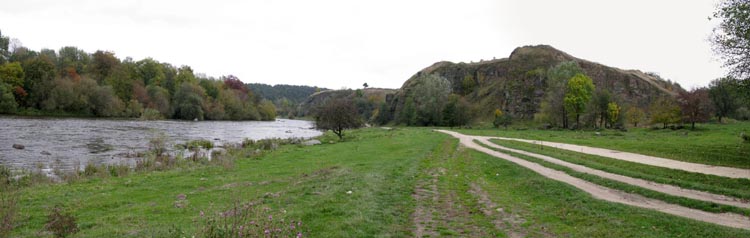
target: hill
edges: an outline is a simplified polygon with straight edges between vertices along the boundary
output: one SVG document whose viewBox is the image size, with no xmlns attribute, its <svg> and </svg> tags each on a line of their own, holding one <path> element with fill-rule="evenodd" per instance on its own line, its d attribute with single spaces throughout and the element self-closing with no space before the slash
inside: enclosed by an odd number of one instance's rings
<svg viewBox="0 0 750 238">
<path fill-rule="evenodd" d="M 546 71 L 552 67 L 563 62 L 571 61 L 577 63 L 585 74 L 592 79 L 597 90 L 605 90 L 621 105 L 645 108 L 657 98 L 676 95 L 682 89 L 679 85 L 659 78 L 658 75 L 646 73 L 636 70 L 624 70 L 577 58 L 547 45 L 517 47 L 508 58 L 469 63 L 438 62 L 418 72 L 404 83 L 389 102 L 392 119 L 403 117 L 405 107 L 410 107 L 406 101 L 414 101 L 418 104 L 423 102 L 416 102 L 423 92 L 418 89 L 432 81 L 446 81 L 447 93 L 458 95 L 469 103 L 474 110 L 473 118 L 490 118 L 495 109 L 501 109 L 517 119 L 530 120 L 539 112 L 542 101 L 550 84 Z"/>
<path fill-rule="evenodd" d="M 271 85 L 259 83 L 250 83 L 246 85 L 250 88 L 251 92 L 252 91 L 264 98 L 275 102 L 285 98 L 294 104 L 298 104 L 305 100 L 309 96 L 319 91 L 328 90 L 324 88 L 320 88 L 312 86 L 292 85 L 279 84 L 271 86 Z"/>
<path fill-rule="evenodd" d="M 381 105 L 385 104 L 388 95 L 394 94 L 397 90 L 393 89 L 375 88 L 367 88 L 354 90 L 350 89 L 340 90 L 328 90 L 315 93 L 306 98 L 299 106 L 298 116 L 309 116 L 315 108 L 321 105 L 328 100 L 335 98 L 346 98 L 352 100 L 356 105 L 363 118 L 370 119 L 377 115 Z"/>
</svg>

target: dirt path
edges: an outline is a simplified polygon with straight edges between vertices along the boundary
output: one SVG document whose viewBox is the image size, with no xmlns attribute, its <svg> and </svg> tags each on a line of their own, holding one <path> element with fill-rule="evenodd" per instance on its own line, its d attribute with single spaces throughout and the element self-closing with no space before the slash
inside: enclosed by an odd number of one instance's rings
<svg viewBox="0 0 750 238">
<path fill-rule="evenodd" d="M 730 213 L 713 213 L 684 207 L 677 205 L 667 203 L 659 200 L 647 198 L 641 196 L 607 188 L 569 175 L 567 173 L 548 168 L 544 166 L 486 148 L 474 142 L 473 139 L 481 139 L 474 136 L 468 136 L 456 132 L 441 130 L 437 131 L 451 135 L 459 139 L 461 144 L 467 147 L 517 164 L 532 170 L 545 177 L 569 184 L 590 194 L 595 198 L 607 201 L 655 210 L 674 215 L 725 226 L 750 230 L 750 218 L 741 215 Z"/>
<path fill-rule="evenodd" d="M 680 161 L 645 155 L 627 152 L 618 151 L 607 149 L 584 146 L 570 144 L 542 141 L 500 137 L 481 137 L 488 139 L 495 139 L 517 141 L 542 145 L 572 151 L 593 155 L 601 156 L 610 158 L 661 167 L 686 171 L 732 178 L 743 178 L 750 179 L 750 169 L 744 169 L 728 167 L 707 165 Z"/>
<path fill-rule="evenodd" d="M 447 180 L 440 177 L 445 177 L 448 170 L 440 165 L 435 165 L 435 167 L 425 167 L 421 173 L 424 173 L 418 180 L 412 195 L 416 203 L 415 209 L 412 215 L 412 219 L 415 226 L 414 231 L 415 237 L 434 237 L 447 236 L 478 237 L 488 237 L 492 236 L 489 232 L 473 223 L 472 218 L 471 209 L 465 206 L 464 203 L 458 195 L 456 190 L 450 188 Z M 431 159 L 438 161 L 445 160 L 453 157 L 449 155 L 437 155 Z M 444 148 L 450 147 L 443 144 Z"/>
<path fill-rule="evenodd" d="M 575 171 L 594 175 L 632 185 L 671 195 L 689 198 L 704 201 L 744 208 L 750 208 L 750 201 L 744 201 L 738 198 L 715 194 L 691 189 L 686 189 L 671 185 L 654 182 L 607 172 L 564 161 L 551 157 L 515 149 L 504 147 L 490 142 L 488 138 L 479 138 L 478 141 L 490 147 L 496 148 L 541 159 L 548 162 L 567 167 Z"/>
</svg>

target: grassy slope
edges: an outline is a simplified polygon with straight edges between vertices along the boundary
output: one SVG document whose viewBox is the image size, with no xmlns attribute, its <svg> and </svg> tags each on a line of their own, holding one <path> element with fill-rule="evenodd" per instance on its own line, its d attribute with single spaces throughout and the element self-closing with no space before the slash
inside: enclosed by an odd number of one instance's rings
<svg viewBox="0 0 750 238">
<path fill-rule="evenodd" d="M 724 125 L 710 124 L 699 124 L 697 130 L 655 130 L 640 128 L 631 129 L 627 132 L 605 131 L 598 137 L 593 131 L 547 130 L 475 130 L 467 129 L 458 131 L 464 134 L 510 137 L 567 143 L 614 149 L 691 162 L 715 165 L 743 168 L 750 168 L 750 143 L 743 143 L 739 136 L 741 132 L 750 133 L 750 122 L 738 122 Z"/>
<path fill-rule="evenodd" d="M 416 184 L 430 168 L 446 168 L 445 176 L 440 177 L 437 188 L 455 194 L 454 202 L 471 215 L 464 220 L 451 221 L 439 234 L 461 234 L 455 229 L 465 222 L 489 230 L 495 217 L 486 217 L 479 213 L 475 196 L 467 192 L 471 184 L 478 184 L 499 207 L 522 217 L 526 222 L 519 226 L 533 237 L 550 233 L 560 236 L 584 237 L 601 236 L 626 237 L 747 237 L 750 232 L 703 223 L 652 211 L 599 201 L 570 186 L 547 179 L 511 163 L 476 152 L 463 150 L 455 153 L 456 142 L 445 135 L 422 129 L 400 129 L 393 131 L 369 129 L 350 133 L 354 136 L 349 142 L 309 147 L 286 146 L 257 160 L 249 159 L 237 160 L 235 168 L 209 167 L 131 175 L 123 178 L 96 179 L 68 184 L 42 185 L 20 190 L 20 226 L 14 230 L 14 236 L 38 237 L 45 219 L 47 208 L 55 204 L 64 204 L 76 215 L 81 231 L 76 237 L 127 236 L 139 237 L 157 234 L 175 226 L 188 232 L 193 231 L 200 211 L 212 212 L 227 209 L 233 200 L 260 201 L 276 210 L 284 209 L 288 219 L 302 219 L 310 237 L 352 237 L 411 236 L 414 225 L 410 217 L 416 204 L 412 194 Z M 174 207 L 177 194 L 187 194 L 187 205 L 184 209 Z M 486 234 L 504 236 L 502 231 L 491 231 Z"/>
</svg>

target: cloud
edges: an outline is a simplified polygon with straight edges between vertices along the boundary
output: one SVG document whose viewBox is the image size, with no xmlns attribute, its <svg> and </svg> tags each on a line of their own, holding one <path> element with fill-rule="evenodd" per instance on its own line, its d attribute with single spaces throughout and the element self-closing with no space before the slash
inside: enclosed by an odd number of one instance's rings
<svg viewBox="0 0 750 238">
<path fill-rule="evenodd" d="M 705 20 L 712 10 L 712 4 L 703 2 L 661 1 L 657 2 L 638 0 L 618 3 L 595 1 L 508 1 L 475 0 L 471 1 L 418 0 L 414 1 L 356 1 L 334 0 L 310 1 L 269 0 L 253 1 L 150 1 L 130 0 L 123 1 L 32 0 L 6 3 L 0 11 L 0 22 L 12 23 L 2 26 L 3 34 L 18 38 L 31 49 L 50 48 L 55 49 L 69 45 L 77 46 L 90 52 L 100 49 L 114 51 L 120 58 L 128 56 L 138 59 L 149 57 L 176 65 L 191 65 L 196 71 L 215 76 L 233 74 L 248 82 L 316 85 L 331 88 L 360 87 L 364 81 L 374 87 L 396 88 L 417 71 L 438 61 L 446 60 L 455 62 L 506 57 L 517 46 L 542 43 L 550 44 L 573 55 L 618 67 L 656 71 L 685 85 L 706 85 L 709 80 L 722 74 L 717 62 L 710 62 L 711 54 L 705 39 L 712 28 Z M 673 10 L 679 5 L 680 11 Z"/>
</svg>

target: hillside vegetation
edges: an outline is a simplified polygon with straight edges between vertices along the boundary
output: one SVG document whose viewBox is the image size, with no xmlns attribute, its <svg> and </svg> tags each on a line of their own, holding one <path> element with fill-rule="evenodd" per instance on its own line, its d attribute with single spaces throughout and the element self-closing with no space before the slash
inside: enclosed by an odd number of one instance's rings
<svg viewBox="0 0 750 238">
<path fill-rule="evenodd" d="M 151 119 L 167 118 L 193 120 L 274 120 L 276 111 L 273 104 L 248 90 L 244 83 L 236 77 L 231 75 L 214 78 L 195 74 L 191 67 L 184 65 L 179 67 L 149 58 L 136 61 L 130 58 L 120 59 L 113 52 L 101 51 L 89 53 L 72 46 L 63 47 L 56 51 L 51 49 L 32 50 L 17 44 L 9 46 L 8 37 L 0 35 L 0 107 L 0 114 L 117 117 L 125 117 Z"/>
<path fill-rule="evenodd" d="M 549 46 L 541 45 L 521 47 L 513 51 L 509 58 L 469 63 L 439 62 L 418 72 L 405 82 L 389 103 L 394 122 L 410 125 L 449 125 L 448 115 L 438 115 L 447 104 L 449 96 L 457 97 L 471 105 L 472 118 L 491 119 L 494 111 L 499 109 L 517 120 L 531 120 L 543 110 L 545 99 L 553 94 L 567 91 L 568 81 L 577 72 L 591 79 L 595 89 L 594 93 L 603 95 L 607 100 L 604 104 L 605 110 L 608 102 L 615 102 L 622 108 L 635 107 L 645 109 L 657 98 L 672 97 L 683 91 L 679 85 L 659 78 L 658 75 L 632 70 L 623 70 L 576 58 Z M 559 68 L 564 63 L 572 64 L 567 68 Z M 429 109 L 434 111 L 424 111 L 419 108 Z M 596 110 L 587 110 L 595 114 Z M 563 100 L 549 100 L 554 102 Z M 438 103 L 429 105 L 433 101 Z"/>
</svg>

